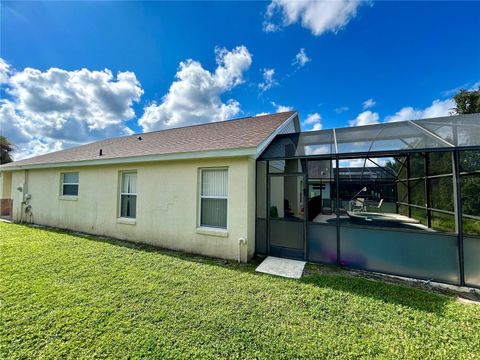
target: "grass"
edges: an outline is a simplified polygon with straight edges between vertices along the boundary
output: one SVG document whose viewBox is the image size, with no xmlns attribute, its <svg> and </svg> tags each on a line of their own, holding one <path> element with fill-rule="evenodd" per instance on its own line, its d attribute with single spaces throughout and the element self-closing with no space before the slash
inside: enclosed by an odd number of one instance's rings
<svg viewBox="0 0 480 360">
<path fill-rule="evenodd" d="M 240 265 L 84 236 L 0 222 L 0 358 L 133 358 L 144 357 L 171 358 L 349 358 L 480 358 L 480 305 L 464 305 L 452 298 L 408 287 L 342 275 L 333 270 L 326 273 L 318 267 L 310 266 L 309 274 L 299 281 L 254 273 L 254 264 Z"/>
</svg>

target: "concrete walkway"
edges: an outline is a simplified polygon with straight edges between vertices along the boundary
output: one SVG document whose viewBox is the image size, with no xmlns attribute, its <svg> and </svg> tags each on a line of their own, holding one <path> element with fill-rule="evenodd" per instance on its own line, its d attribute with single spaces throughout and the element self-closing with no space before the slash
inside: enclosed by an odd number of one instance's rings
<svg viewBox="0 0 480 360">
<path fill-rule="evenodd" d="M 289 278 L 300 279 L 302 276 L 303 272 L 306 262 L 269 256 L 255 269 L 258 272 Z"/>
</svg>

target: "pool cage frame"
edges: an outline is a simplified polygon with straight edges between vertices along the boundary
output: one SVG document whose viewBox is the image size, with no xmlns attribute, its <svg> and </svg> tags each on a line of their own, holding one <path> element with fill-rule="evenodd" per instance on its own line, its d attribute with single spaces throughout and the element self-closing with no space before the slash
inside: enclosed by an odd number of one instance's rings
<svg viewBox="0 0 480 360">
<path fill-rule="evenodd" d="M 256 220 L 256 253 L 297 258 L 312 262 L 329 263 L 334 265 L 440 282 L 480 288 L 480 235 L 465 234 L 463 227 L 464 219 L 480 221 L 480 214 L 463 214 L 462 180 L 469 176 L 480 176 L 480 166 L 472 170 L 461 170 L 461 154 L 466 151 L 480 154 L 480 113 L 440 118 L 371 125 L 357 127 L 285 134 L 278 135 L 257 159 L 256 192 L 257 199 Z M 360 238 L 357 248 L 348 227 L 341 224 L 340 173 L 341 161 L 361 159 L 365 162 L 371 161 L 378 167 L 388 172 L 385 168 L 370 159 L 393 158 L 402 164 L 396 175 L 395 182 L 407 182 L 407 202 L 396 200 L 397 214 L 399 205 L 407 208 L 409 218 L 415 208 L 426 213 L 426 226 L 430 229 L 432 225 L 432 216 L 437 213 L 453 216 L 455 227 L 454 232 L 442 232 L 422 233 L 418 231 L 381 228 L 375 229 L 361 225 L 353 225 Z M 298 232 L 303 232 L 303 251 L 293 251 L 287 248 L 279 252 L 272 242 L 272 224 L 279 220 L 271 216 L 270 182 L 273 177 L 296 177 L 303 180 L 303 201 L 304 207 L 303 230 L 297 225 Z M 331 228 L 322 228 L 308 220 L 308 188 L 310 181 L 308 170 L 308 162 L 319 160 L 328 161 L 334 166 L 331 181 L 334 185 L 334 199 L 335 231 Z M 422 242 L 426 235 L 430 239 L 436 235 L 440 241 L 448 241 L 453 245 L 433 260 L 427 250 L 419 243 L 416 264 L 409 270 L 409 255 L 415 248 L 408 244 L 402 249 L 402 239 L 410 238 Z M 432 204 L 431 180 L 443 177 L 452 177 L 453 210 L 435 208 Z M 451 153 L 452 172 L 443 174 L 430 174 L 429 167 L 431 153 Z M 336 255 L 334 260 L 323 261 L 322 257 L 316 258 L 313 250 L 321 241 L 314 237 L 322 237 L 325 232 L 332 249 L 335 239 Z M 425 205 L 412 204 L 409 183 L 413 181 L 424 182 Z M 270 172 L 270 164 L 298 160 L 300 171 Z M 423 176 L 411 177 L 409 164 L 412 156 L 423 156 Z M 365 262 L 344 261 L 344 245 L 347 252 L 363 254 Z M 388 238 L 397 236 L 399 241 L 383 245 L 381 237 L 390 231 Z M 443 274 L 442 270 L 435 272 L 442 267 L 443 255 L 450 260 L 450 269 Z M 403 258 L 393 259 L 391 245 L 401 253 Z M 400 180 L 397 175 L 406 167 L 407 177 Z M 380 258 L 382 250 L 391 257 L 384 261 Z M 454 246 L 456 250 L 455 260 L 451 257 Z M 369 262 L 369 253 L 374 259 L 372 266 Z M 258 202 L 266 204 L 259 210 Z M 294 235 L 286 229 L 285 236 Z M 432 255 L 436 253 L 437 248 L 431 248 Z M 382 261 L 381 267 L 373 264 Z M 430 240 L 426 240 L 430 244 L 438 244 Z M 432 263 L 436 269 L 428 269 Z M 319 227 L 314 231 L 309 231 L 314 227 Z M 259 192 L 259 186 L 265 189 Z"/>
</svg>

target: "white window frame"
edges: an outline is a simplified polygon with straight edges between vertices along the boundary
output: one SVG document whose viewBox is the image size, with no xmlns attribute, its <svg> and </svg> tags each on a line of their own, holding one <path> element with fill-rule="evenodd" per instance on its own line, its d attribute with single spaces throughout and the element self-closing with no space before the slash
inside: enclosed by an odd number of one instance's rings
<svg viewBox="0 0 480 360">
<path fill-rule="evenodd" d="M 79 172 L 75 172 L 69 171 L 71 172 L 61 172 L 60 175 L 60 196 L 66 198 L 77 198 L 79 193 Z M 77 195 L 72 195 L 64 194 L 64 186 L 67 185 L 76 185 L 77 187 Z M 64 182 L 64 175 L 67 174 L 77 174 L 77 179 L 78 177 L 77 183 L 68 183 Z"/>
<path fill-rule="evenodd" d="M 229 191 L 229 171 L 228 167 L 215 167 L 211 168 L 199 168 L 198 195 L 198 215 L 197 224 L 198 228 L 213 229 L 220 231 L 224 231 L 228 230 L 229 205 L 228 193 Z M 225 227 L 220 227 L 208 225 L 202 225 L 201 220 L 202 203 L 202 199 L 226 199 L 227 203 L 226 209 L 227 213 L 226 219 L 226 223 Z M 202 191 L 203 171 L 217 171 L 219 170 L 223 170 L 227 172 L 227 196 L 203 196 Z"/>
<path fill-rule="evenodd" d="M 135 170 L 128 170 L 124 171 L 120 171 L 119 175 L 119 194 L 118 209 L 118 213 L 117 218 L 120 219 L 124 219 L 130 221 L 135 221 L 137 217 L 137 213 L 138 191 L 138 172 Z M 134 196 L 136 197 L 135 208 L 135 217 L 124 217 L 121 215 L 122 207 L 122 196 L 125 195 Z M 133 193 L 126 193 L 122 192 L 123 186 L 123 178 L 125 174 L 135 174 L 137 178 L 137 192 Z"/>
</svg>

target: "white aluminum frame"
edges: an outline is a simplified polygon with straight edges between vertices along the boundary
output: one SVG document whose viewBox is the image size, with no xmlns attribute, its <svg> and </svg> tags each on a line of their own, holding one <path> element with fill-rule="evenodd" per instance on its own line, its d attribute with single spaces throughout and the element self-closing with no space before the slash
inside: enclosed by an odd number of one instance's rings
<svg viewBox="0 0 480 360">
<path fill-rule="evenodd" d="M 120 171 L 119 192 L 118 212 L 118 216 L 116 216 L 120 219 L 136 219 L 137 209 L 137 201 L 135 203 L 135 217 L 130 217 L 122 216 L 121 212 L 122 206 L 122 196 L 124 195 L 135 196 L 136 200 L 139 200 L 138 199 L 138 188 L 136 193 L 126 193 L 122 192 L 123 184 L 123 178 L 125 174 L 135 174 L 137 177 L 137 187 L 138 185 L 138 172 L 135 170 L 127 170 L 125 171 Z"/>
<path fill-rule="evenodd" d="M 60 175 L 61 179 L 60 194 L 61 197 L 78 197 L 79 189 L 79 172 L 77 171 L 73 172 L 71 171 L 69 172 L 61 172 Z M 64 194 L 64 186 L 67 185 L 76 185 L 77 187 L 77 194 L 75 195 Z M 77 183 L 68 183 L 64 182 L 65 174 L 77 174 L 78 176 L 78 178 Z"/>
<path fill-rule="evenodd" d="M 229 174 L 228 167 L 213 167 L 209 168 L 200 168 L 199 171 L 198 194 L 198 213 L 197 224 L 198 228 L 210 228 L 215 229 L 228 230 L 228 226 L 229 202 L 228 191 L 229 193 Z M 227 205 L 226 209 L 227 213 L 226 219 L 226 223 L 225 227 L 216 226 L 210 225 L 203 225 L 201 222 L 201 207 L 202 199 L 223 199 L 227 200 Z M 202 196 L 202 191 L 203 171 L 217 171 L 219 170 L 225 170 L 227 173 L 227 196 Z"/>
</svg>

